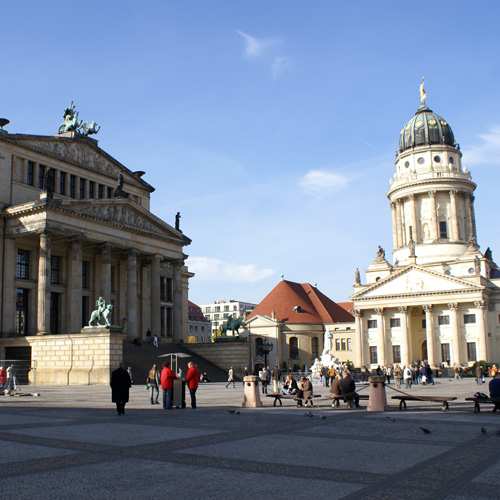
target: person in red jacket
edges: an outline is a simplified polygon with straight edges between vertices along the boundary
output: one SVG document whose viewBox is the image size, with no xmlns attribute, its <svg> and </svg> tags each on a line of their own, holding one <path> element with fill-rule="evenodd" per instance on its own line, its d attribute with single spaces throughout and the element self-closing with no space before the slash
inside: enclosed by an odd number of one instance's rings
<svg viewBox="0 0 500 500">
<path fill-rule="evenodd" d="M 191 400 L 191 407 L 196 410 L 196 392 L 200 379 L 200 373 L 196 366 L 193 362 L 188 362 L 188 369 L 185 381 L 187 384 L 189 389 Z"/>
<path fill-rule="evenodd" d="M 162 364 L 161 380 L 161 384 L 163 391 L 163 409 L 171 409 L 172 405 L 173 387 L 173 380 L 178 378 L 170 368 L 170 362 L 166 361 Z"/>
</svg>

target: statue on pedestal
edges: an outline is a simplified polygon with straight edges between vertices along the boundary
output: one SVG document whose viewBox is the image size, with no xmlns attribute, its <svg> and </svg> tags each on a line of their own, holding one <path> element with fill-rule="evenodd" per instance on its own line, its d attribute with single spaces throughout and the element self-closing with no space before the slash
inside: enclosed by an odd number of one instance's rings
<svg viewBox="0 0 500 500">
<path fill-rule="evenodd" d="M 109 304 L 106 306 L 105 300 L 101 296 L 96 302 L 97 309 L 92 312 L 88 326 L 91 327 L 107 327 L 111 326 L 111 316 L 113 308 L 113 304 Z M 104 319 L 104 324 L 101 323 Z"/>
</svg>

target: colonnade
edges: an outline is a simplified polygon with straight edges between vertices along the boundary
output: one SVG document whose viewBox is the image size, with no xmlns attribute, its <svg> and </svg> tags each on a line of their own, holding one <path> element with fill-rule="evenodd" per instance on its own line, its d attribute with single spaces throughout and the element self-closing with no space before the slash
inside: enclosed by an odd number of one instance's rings
<svg viewBox="0 0 500 500">
<path fill-rule="evenodd" d="M 163 260 L 171 264 L 172 298 L 163 305 L 172 309 L 172 335 L 174 339 L 183 339 L 183 288 L 182 271 L 184 263 L 182 259 L 173 259 L 157 254 L 144 254 L 132 248 L 126 250 L 114 247 L 108 243 L 96 244 L 94 256 L 94 279 L 88 278 L 93 287 L 82 290 L 83 268 L 83 247 L 86 242 L 83 237 L 73 237 L 68 239 L 66 255 L 67 265 L 66 283 L 57 286 L 57 291 L 65 301 L 63 305 L 65 316 L 63 332 L 76 333 L 80 331 L 82 324 L 82 295 L 90 296 L 90 310 L 92 310 L 97 298 L 101 295 L 109 304 L 114 293 L 117 303 L 113 312 L 113 323 L 121 326 L 121 319 L 126 318 L 128 336 L 141 337 L 149 327 L 155 335 L 160 336 L 162 327 L 166 323 L 162 321 L 161 282 L 161 264 Z M 50 309 L 51 293 L 54 289 L 51 284 L 51 264 L 53 232 L 46 230 L 39 232 L 38 266 L 32 265 L 37 270 L 36 293 L 36 335 L 52 334 L 50 326 Z M 16 241 L 14 237 L 6 237 L 4 260 L 8 263 L 4 275 L 3 292 L 2 331 L 14 331 L 14 314 L 16 306 Z M 147 294 L 148 303 L 146 316 L 139 300 L 138 277 L 144 267 L 148 270 L 150 287 Z M 118 286 L 118 292 L 112 291 L 112 257 L 113 251 L 119 255 L 118 265 L 115 269 L 120 274 L 115 281 Z M 143 332 L 138 331 L 142 326 Z M 143 288 L 142 295 L 146 295 Z"/>
<path fill-rule="evenodd" d="M 417 243 L 421 243 L 425 238 L 437 242 L 440 238 L 440 232 L 439 223 L 440 219 L 438 203 L 436 201 L 437 191 L 431 190 L 426 193 L 410 194 L 406 197 L 394 199 L 390 205 L 392 215 L 393 249 L 405 247 L 409 244 L 410 238 Z M 474 206 L 474 198 L 473 193 L 450 190 L 448 194 L 449 198 L 449 208 L 446 213 L 449 218 L 448 238 L 449 242 L 467 241 L 471 235 L 476 238 Z M 423 234 L 423 228 L 418 226 L 419 221 L 423 223 L 422 215 L 417 206 L 417 200 L 424 196 L 429 198 L 429 223 L 428 234 Z M 465 216 L 464 226 L 465 234 L 460 235 L 459 212 L 459 204 L 462 212 Z M 410 235 L 410 227 L 412 230 Z"/>
<path fill-rule="evenodd" d="M 412 328 L 410 318 L 410 308 L 406 306 L 399 306 L 397 317 L 391 311 L 390 318 L 387 309 L 381 308 L 366 310 L 357 309 L 353 311 L 357 336 L 356 355 L 360 366 L 367 366 L 371 365 L 370 354 L 370 347 L 376 347 L 378 365 L 397 364 L 406 365 L 421 357 L 421 351 L 414 352 L 418 348 L 413 341 Z M 449 344 L 449 361 L 452 366 L 463 366 L 467 364 L 466 339 L 461 333 L 459 313 L 460 304 L 454 302 L 446 304 L 448 315 L 443 309 L 443 305 L 439 304 L 439 316 L 449 316 L 449 322 L 444 325 L 438 325 L 436 309 L 433 304 L 425 304 L 421 306 L 425 315 L 425 339 L 419 339 L 419 343 L 426 340 L 427 354 L 426 359 L 430 366 L 435 367 L 448 360 L 442 358 L 442 348 L 439 337 L 445 333 L 447 340 L 441 343 Z M 476 317 L 475 328 L 476 334 L 470 337 L 476 339 L 477 349 L 477 360 L 488 360 L 488 344 L 487 323 L 485 317 L 486 302 L 481 300 L 473 303 Z M 398 327 L 387 327 L 387 322 L 393 318 L 399 318 L 400 322 Z M 368 326 L 368 319 L 376 318 L 377 326 L 369 331 Z M 400 361 L 394 360 L 393 351 L 394 346 L 399 346 Z M 472 304 L 467 304 L 466 310 L 470 313 Z"/>
</svg>

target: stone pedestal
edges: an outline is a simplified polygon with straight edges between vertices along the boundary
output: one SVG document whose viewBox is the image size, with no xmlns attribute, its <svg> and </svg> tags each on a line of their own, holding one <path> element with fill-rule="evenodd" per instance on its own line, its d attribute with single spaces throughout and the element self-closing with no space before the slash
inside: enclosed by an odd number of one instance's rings
<svg viewBox="0 0 500 500">
<path fill-rule="evenodd" d="M 369 380 L 370 386 L 369 399 L 369 403 L 367 411 L 388 411 L 389 409 L 387 404 L 385 388 L 385 376 L 372 376 Z"/>
<path fill-rule="evenodd" d="M 242 408 L 249 407 L 259 407 L 263 406 L 260 397 L 258 385 L 259 377 L 257 376 L 245 376 L 244 379 L 244 400 L 242 404 Z"/>
</svg>

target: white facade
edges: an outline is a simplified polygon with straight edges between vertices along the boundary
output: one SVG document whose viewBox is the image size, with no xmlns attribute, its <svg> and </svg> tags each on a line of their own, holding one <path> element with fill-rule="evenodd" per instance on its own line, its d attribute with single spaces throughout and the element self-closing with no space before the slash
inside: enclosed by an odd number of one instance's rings
<svg viewBox="0 0 500 500">
<path fill-rule="evenodd" d="M 401 132 L 399 153 L 395 161 L 396 172 L 388 193 L 392 217 L 393 247 L 393 266 L 386 260 L 385 253 L 380 247 L 375 260 L 366 271 L 366 284 L 356 283 L 353 297 L 356 331 L 356 366 L 373 366 L 391 364 L 409 364 L 416 360 L 427 360 L 431 366 L 441 365 L 466 366 L 480 360 L 494 362 L 500 360 L 500 272 L 489 249 L 481 253 L 477 244 L 473 194 L 476 186 L 469 171 L 462 165 L 462 155 L 449 125 L 423 103 Z"/>
</svg>

